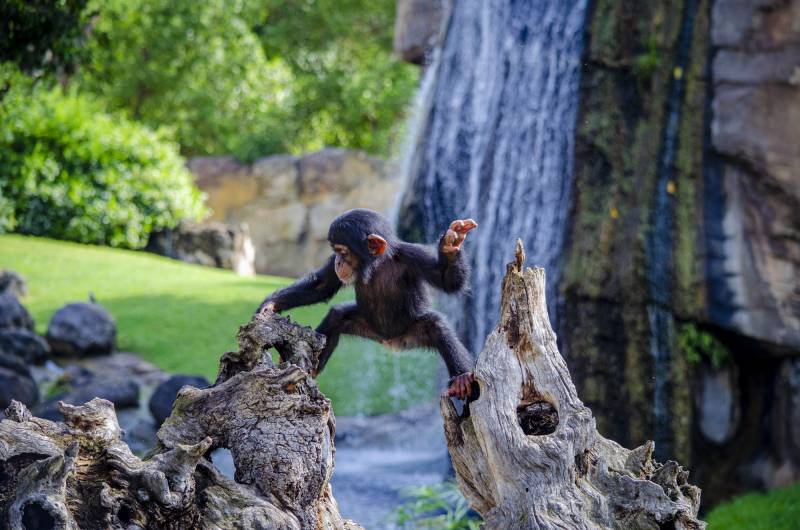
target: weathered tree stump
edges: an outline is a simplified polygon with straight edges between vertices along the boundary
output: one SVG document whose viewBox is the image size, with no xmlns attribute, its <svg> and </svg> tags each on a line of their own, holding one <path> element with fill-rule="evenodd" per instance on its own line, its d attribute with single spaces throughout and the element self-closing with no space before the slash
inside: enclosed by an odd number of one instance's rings
<svg viewBox="0 0 800 530">
<path fill-rule="evenodd" d="M 83 529 L 357 529 L 359 525 L 341 518 L 329 484 L 333 466 L 334 417 L 329 403 L 305 369 L 315 364 L 325 338 L 278 315 L 257 316 L 239 331 L 240 351 L 223 355 L 216 384 L 203 390 L 185 386 L 179 393 L 171 414 L 158 432 L 159 445 L 144 459 L 135 456 L 123 441 L 112 403 L 96 398 L 80 407 L 60 403 L 64 423 L 35 418 L 21 403 L 13 402 L 0 425 L 0 527 L 14 530 Z M 211 449 L 223 446 L 231 451 L 236 469 L 236 482 L 220 474 L 207 458 Z M 274 346 L 287 361 L 275 367 L 267 350 Z"/>
<path fill-rule="evenodd" d="M 481 394 L 460 417 L 449 398 L 443 397 L 440 403 L 448 446 L 461 490 L 473 508 L 483 516 L 487 529 L 589 529 L 604 528 L 627 529 L 703 529 L 706 525 L 697 519 L 701 491 L 687 482 L 688 473 L 675 462 L 659 463 L 652 461 L 653 442 L 630 451 L 598 434 L 591 411 L 579 400 L 566 365 L 557 348 L 555 335 L 550 325 L 545 298 L 545 271 L 540 268 L 523 270 L 524 252 L 518 241 L 516 263 L 509 264 L 502 288 L 500 323 L 488 337 L 474 370 Z"/>
</svg>

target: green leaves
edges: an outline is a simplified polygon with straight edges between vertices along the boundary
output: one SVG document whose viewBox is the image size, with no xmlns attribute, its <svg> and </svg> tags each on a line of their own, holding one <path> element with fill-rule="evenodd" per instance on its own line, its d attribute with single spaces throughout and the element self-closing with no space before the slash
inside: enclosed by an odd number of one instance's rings
<svg viewBox="0 0 800 530">
<path fill-rule="evenodd" d="M 164 132 L 154 131 L 116 115 L 107 114 L 93 98 L 73 92 L 64 93 L 61 89 L 32 88 L 4 69 L 4 78 L 9 88 L 0 104 L 0 173 L 4 178 L 0 179 L 0 231 L 9 231 L 119 247 L 139 248 L 145 245 L 153 228 L 173 226 L 182 218 L 199 218 L 203 213 L 201 195 L 194 186 L 176 145 L 170 141 Z"/>
<path fill-rule="evenodd" d="M 400 507 L 397 512 L 397 522 L 402 528 L 449 530 L 476 530 L 480 528 L 481 521 L 476 514 L 472 513 L 467 502 L 459 490 L 456 483 L 452 480 L 444 483 L 414 488 L 408 488 L 405 493 L 411 500 Z"/>
<path fill-rule="evenodd" d="M 79 72 L 79 86 L 102 96 L 113 107 L 153 127 L 172 127 L 185 155 L 232 153 L 243 161 L 278 152 L 299 152 L 330 146 L 357 148 L 385 155 L 395 141 L 406 107 L 417 85 L 417 68 L 403 63 L 390 54 L 395 1 L 335 0 L 293 3 L 249 0 L 195 2 L 190 0 L 93 0 L 88 9 L 97 12 L 87 50 L 88 61 Z"/>
<path fill-rule="evenodd" d="M 70 72 L 80 57 L 80 47 L 84 37 L 83 31 L 87 21 L 85 7 L 88 0 L 3 0 L 0 4 L 0 60 L 9 60 L 15 63 L 24 71 L 38 75 L 46 71 L 64 74 Z"/>
<path fill-rule="evenodd" d="M 727 347 L 715 337 L 711 334 L 702 330 L 692 323 L 682 324 L 678 337 L 678 343 L 680 348 L 684 353 L 688 361 L 692 364 L 700 363 L 703 359 L 707 359 L 714 368 L 718 368 L 725 362 L 730 359 L 731 354 Z"/>
<path fill-rule="evenodd" d="M 90 60 L 80 72 L 79 85 L 100 95 L 115 109 L 123 110 L 131 117 L 154 127 L 165 126 L 172 128 L 185 153 L 189 155 L 233 152 L 245 159 L 250 151 L 271 152 L 282 149 L 278 127 L 291 74 L 280 61 L 268 61 L 257 38 L 248 27 L 247 18 L 250 14 L 244 2 L 172 0 L 97 0 L 93 6 L 98 12 L 88 50 Z"/>
</svg>

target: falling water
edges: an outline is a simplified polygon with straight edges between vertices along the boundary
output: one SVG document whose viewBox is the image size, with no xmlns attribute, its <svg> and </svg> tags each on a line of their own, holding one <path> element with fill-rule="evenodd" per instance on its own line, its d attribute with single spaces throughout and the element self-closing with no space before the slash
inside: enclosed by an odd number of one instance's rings
<svg viewBox="0 0 800 530">
<path fill-rule="evenodd" d="M 481 226 L 470 235 L 467 250 L 473 269 L 472 291 L 465 304 L 452 312 L 473 351 L 479 348 L 498 315 L 500 280 L 518 237 L 522 238 L 531 261 L 548 269 L 549 300 L 554 302 L 570 200 L 573 149 L 586 0 L 520 0 L 498 1 L 464 0 L 454 3 L 444 42 L 433 67 L 435 73 L 430 103 L 408 166 L 408 189 L 403 201 L 401 229 L 404 236 L 434 241 L 454 218 L 473 217 Z"/>
<path fill-rule="evenodd" d="M 652 403 L 654 428 L 653 432 L 656 454 L 660 459 L 670 455 L 672 438 L 670 396 L 671 353 L 674 341 L 674 323 L 671 294 L 672 282 L 674 232 L 674 201 L 672 197 L 674 186 L 675 161 L 678 147 L 678 133 L 685 87 L 684 74 L 689 63 L 694 18 L 697 8 L 696 0 L 686 0 L 674 64 L 673 78 L 669 89 L 667 103 L 667 120 L 664 128 L 653 209 L 651 213 L 650 228 L 646 241 L 646 254 L 648 266 L 648 286 L 650 301 L 647 307 L 650 329 L 650 349 L 653 360 L 654 386 Z"/>
</svg>

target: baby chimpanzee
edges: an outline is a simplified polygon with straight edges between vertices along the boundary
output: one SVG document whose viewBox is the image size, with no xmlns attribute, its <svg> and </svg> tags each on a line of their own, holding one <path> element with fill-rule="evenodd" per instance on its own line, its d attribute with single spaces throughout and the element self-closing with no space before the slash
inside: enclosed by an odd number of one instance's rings
<svg viewBox="0 0 800 530">
<path fill-rule="evenodd" d="M 432 310 L 425 283 L 429 283 L 449 293 L 461 291 L 467 283 L 469 268 L 460 250 L 467 233 L 478 226 L 472 219 L 453 221 L 439 241 L 437 256 L 424 246 L 405 242 L 397 238 L 389 222 L 377 212 L 365 209 L 353 209 L 334 219 L 329 229 L 328 238 L 334 253 L 321 268 L 291 285 L 268 296 L 259 308 L 260 312 L 281 311 L 330 299 L 344 285 L 354 285 L 357 302 L 339 304 L 332 307 L 317 329 L 327 340 L 312 376 L 322 371 L 336 346 L 341 334 L 354 335 L 378 341 L 391 348 L 402 349 L 421 347 L 437 349 L 446 364 L 451 377 L 448 395 L 464 399 L 470 394 L 473 377 L 470 356 L 442 315 Z"/>
</svg>

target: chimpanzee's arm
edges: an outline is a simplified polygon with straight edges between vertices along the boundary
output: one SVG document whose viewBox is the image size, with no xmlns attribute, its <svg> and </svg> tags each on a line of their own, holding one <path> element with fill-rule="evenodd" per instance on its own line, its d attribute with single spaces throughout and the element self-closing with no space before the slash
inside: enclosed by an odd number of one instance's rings
<svg viewBox="0 0 800 530">
<path fill-rule="evenodd" d="M 336 294 L 343 284 L 336 275 L 334 267 L 335 256 L 331 255 L 324 265 L 319 269 L 311 273 L 292 284 L 269 295 L 259 307 L 259 311 L 268 304 L 273 304 L 275 311 L 287 310 L 295 307 L 308 305 L 328 300 Z"/>
<path fill-rule="evenodd" d="M 399 257 L 404 263 L 432 285 L 449 293 L 460 291 L 467 285 L 469 274 L 469 267 L 461 251 L 448 254 L 442 251 L 443 235 L 438 246 L 438 252 L 434 253 L 431 249 L 422 245 L 403 242 L 400 244 Z"/>
</svg>

